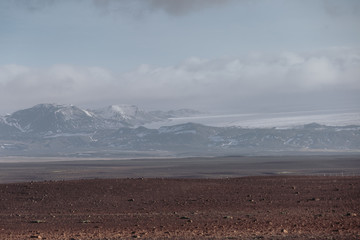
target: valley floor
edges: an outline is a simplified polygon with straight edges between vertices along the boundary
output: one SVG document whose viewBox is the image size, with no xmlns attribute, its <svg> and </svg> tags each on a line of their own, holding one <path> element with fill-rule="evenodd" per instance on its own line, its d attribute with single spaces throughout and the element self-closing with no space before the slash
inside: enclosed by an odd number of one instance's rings
<svg viewBox="0 0 360 240">
<path fill-rule="evenodd" d="M 275 176 L 298 175 L 325 176 L 360 176 L 360 155 L 347 154 L 349 155 L 306 155 L 298 156 L 294 155 L 290 156 L 238 156 L 216 157 L 154 158 L 121 159 L 117 158 L 65 158 L 56 157 L 52 158 L 46 157 L 14 157 L 0 158 L 0 183 L 37 181 L 90 179 L 99 178 L 103 179 L 108 178 L 160 178 L 232 178 L 248 176 Z"/>
</svg>

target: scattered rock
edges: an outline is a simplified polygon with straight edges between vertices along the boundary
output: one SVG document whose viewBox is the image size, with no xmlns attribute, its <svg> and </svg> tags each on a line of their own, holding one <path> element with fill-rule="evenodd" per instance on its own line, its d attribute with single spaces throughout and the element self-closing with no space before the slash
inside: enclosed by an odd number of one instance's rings
<svg viewBox="0 0 360 240">
<path fill-rule="evenodd" d="M 45 220 L 31 220 L 30 223 L 45 223 Z"/>
<path fill-rule="evenodd" d="M 347 216 L 356 217 L 358 215 L 355 213 L 351 213 L 349 212 L 345 215 Z"/>
<path fill-rule="evenodd" d="M 136 201 L 132 198 L 127 200 L 129 201 L 130 202 Z"/>
<path fill-rule="evenodd" d="M 233 217 L 231 216 L 225 216 L 222 218 L 227 219 L 233 219 Z"/>
<path fill-rule="evenodd" d="M 39 235 L 31 235 L 30 238 L 35 239 L 41 239 L 43 238 Z"/>
<path fill-rule="evenodd" d="M 287 234 L 289 232 L 285 229 L 282 229 L 281 232 Z"/>
<path fill-rule="evenodd" d="M 184 216 L 180 217 L 180 219 L 190 220 L 189 219 L 191 218 Z"/>
</svg>

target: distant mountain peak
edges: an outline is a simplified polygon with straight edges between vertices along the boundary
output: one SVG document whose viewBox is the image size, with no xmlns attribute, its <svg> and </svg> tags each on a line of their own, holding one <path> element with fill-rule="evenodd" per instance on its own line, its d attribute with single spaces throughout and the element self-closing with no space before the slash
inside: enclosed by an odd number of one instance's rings
<svg viewBox="0 0 360 240">
<path fill-rule="evenodd" d="M 87 111 L 72 105 L 67 105 L 51 104 L 46 103 L 42 104 L 38 104 L 30 108 L 17 111 L 10 115 L 6 116 L 6 120 L 10 125 L 15 126 L 24 132 L 37 132 L 41 133 L 52 132 L 54 133 L 59 132 L 68 132 L 68 131 L 89 129 L 94 127 L 96 119 L 95 119 L 93 114 Z"/>
</svg>

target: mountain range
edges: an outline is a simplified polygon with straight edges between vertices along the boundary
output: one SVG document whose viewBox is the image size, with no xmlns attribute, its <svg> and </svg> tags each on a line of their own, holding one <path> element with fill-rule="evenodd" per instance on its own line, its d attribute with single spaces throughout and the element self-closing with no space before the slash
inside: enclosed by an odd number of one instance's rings
<svg viewBox="0 0 360 240">
<path fill-rule="evenodd" d="M 192 123 L 161 127 L 157 129 L 146 128 L 142 125 L 153 122 L 164 122 L 177 117 L 185 117 L 201 115 L 199 111 L 188 109 L 184 109 L 168 111 L 145 111 L 133 105 L 114 105 L 93 110 L 80 108 L 72 105 L 40 104 L 30 108 L 21 110 L 8 115 L 0 117 L 0 156 L 28 156 L 103 157 L 168 156 L 221 155 L 244 154 L 280 154 L 293 153 L 300 154 L 312 152 L 358 152 L 360 148 L 360 126 L 326 126 L 314 123 L 299 126 L 289 129 L 265 128 L 216 127 Z"/>
<path fill-rule="evenodd" d="M 164 121 L 170 118 L 177 117 L 182 117 L 202 114 L 198 111 L 189 109 L 183 109 L 167 111 L 153 111 L 147 112 L 133 105 L 113 105 L 106 107 L 93 110 L 85 110 L 72 105 L 44 104 L 39 104 L 30 108 L 17 111 L 12 114 L 0 117 L 0 137 L 3 132 L 3 128 L 5 132 L 13 130 L 24 133 L 40 134 L 45 134 L 49 135 L 57 133 L 67 133 L 90 132 L 102 129 L 117 129 L 123 127 L 133 127 L 140 126 L 147 123 L 160 121 Z"/>
</svg>

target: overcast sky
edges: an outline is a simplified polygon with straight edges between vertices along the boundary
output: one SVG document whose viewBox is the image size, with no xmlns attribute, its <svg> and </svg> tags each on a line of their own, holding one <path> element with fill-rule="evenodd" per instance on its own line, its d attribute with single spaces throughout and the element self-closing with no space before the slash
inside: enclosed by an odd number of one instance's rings
<svg viewBox="0 0 360 240">
<path fill-rule="evenodd" d="M 132 0 L 0 0 L 0 115 L 40 103 L 74 104 L 83 107 L 98 107 L 113 104 L 135 104 L 144 109 L 157 109 L 192 108 L 209 111 L 224 111 L 238 113 L 254 111 L 277 111 L 360 108 L 360 0 Z"/>
</svg>

